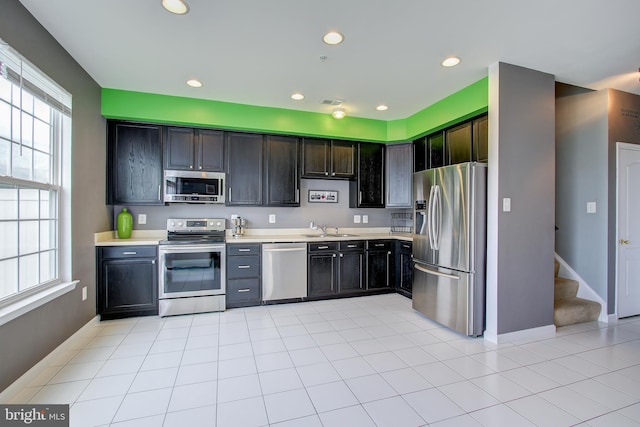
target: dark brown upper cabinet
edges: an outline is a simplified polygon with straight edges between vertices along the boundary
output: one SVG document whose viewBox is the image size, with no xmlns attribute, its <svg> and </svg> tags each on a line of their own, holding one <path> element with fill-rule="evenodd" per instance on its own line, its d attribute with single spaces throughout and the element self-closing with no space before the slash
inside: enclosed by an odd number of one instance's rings
<svg viewBox="0 0 640 427">
<path fill-rule="evenodd" d="M 264 197 L 265 205 L 274 206 L 300 206 L 300 193 L 299 186 L 300 182 L 299 163 L 299 138 L 286 136 L 277 136 L 269 135 L 265 137 L 265 164 Z"/>
<path fill-rule="evenodd" d="M 204 129 L 198 129 L 178 127 L 165 127 L 165 169 L 218 172 L 224 172 L 224 135 L 223 131 Z"/>
<path fill-rule="evenodd" d="M 227 132 L 225 140 L 227 157 L 226 194 L 226 205 L 263 205 L 263 135 L 237 132 Z"/>
<path fill-rule="evenodd" d="M 162 127 L 157 125 L 131 123 L 109 120 L 108 125 L 107 198 L 106 203 L 110 205 L 158 205 L 163 204 L 162 189 L 163 169 L 162 154 Z"/>
<path fill-rule="evenodd" d="M 314 138 L 304 138 L 302 142 L 302 178 L 348 179 L 355 179 L 355 164 L 356 142 Z"/>
<path fill-rule="evenodd" d="M 356 180 L 350 182 L 350 208 L 385 208 L 385 178 L 384 174 L 385 166 L 385 148 L 384 144 L 359 142 L 357 150 L 357 175 Z"/>
<path fill-rule="evenodd" d="M 445 150 L 446 154 L 445 156 L 448 160 L 447 164 L 456 164 L 472 161 L 471 153 L 472 137 L 472 122 L 467 122 L 449 129 L 445 131 L 445 139 L 446 143 Z"/>
<path fill-rule="evenodd" d="M 488 162 L 488 116 L 486 115 L 473 121 L 473 148 L 472 153 L 474 161 L 483 162 Z"/>
</svg>

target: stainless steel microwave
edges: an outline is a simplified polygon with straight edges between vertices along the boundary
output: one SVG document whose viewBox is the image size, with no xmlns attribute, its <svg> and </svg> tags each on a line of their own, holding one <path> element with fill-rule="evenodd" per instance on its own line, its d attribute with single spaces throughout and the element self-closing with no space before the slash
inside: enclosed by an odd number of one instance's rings
<svg viewBox="0 0 640 427">
<path fill-rule="evenodd" d="M 203 172 L 170 170 L 164 170 L 164 203 L 214 203 L 225 204 L 224 184 L 225 174 L 218 172 Z"/>
</svg>

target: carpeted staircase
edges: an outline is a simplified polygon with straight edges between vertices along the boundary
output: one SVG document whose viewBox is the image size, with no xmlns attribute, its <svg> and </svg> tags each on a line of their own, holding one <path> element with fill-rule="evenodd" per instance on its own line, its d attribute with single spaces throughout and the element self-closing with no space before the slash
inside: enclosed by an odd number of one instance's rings
<svg viewBox="0 0 640 427">
<path fill-rule="evenodd" d="M 557 327 L 598 320 L 601 309 L 601 305 L 597 302 L 577 297 L 579 283 L 575 280 L 559 277 L 558 276 L 560 265 L 556 259 L 555 264 L 555 281 L 554 304 L 554 323 Z"/>
</svg>

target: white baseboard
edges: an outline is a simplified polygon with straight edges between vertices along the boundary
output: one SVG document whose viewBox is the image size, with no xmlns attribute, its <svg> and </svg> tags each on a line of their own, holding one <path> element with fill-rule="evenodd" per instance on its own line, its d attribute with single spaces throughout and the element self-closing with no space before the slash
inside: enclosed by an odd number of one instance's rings
<svg viewBox="0 0 640 427">
<path fill-rule="evenodd" d="M 484 339 L 495 344 L 500 344 L 520 341 L 546 339 L 554 337 L 556 332 L 556 326 L 552 324 L 550 325 L 502 334 L 498 334 L 487 331 L 484 332 Z"/>
<path fill-rule="evenodd" d="M 601 309 L 598 321 L 605 323 L 610 323 L 611 315 L 607 315 L 607 305 L 606 301 L 590 287 L 588 283 L 584 281 L 576 271 L 572 269 L 570 265 L 556 253 L 555 258 L 560 264 L 559 278 L 560 277 L 576 280 L 579 284 L 578 293 L 578 297 L 598 302 L 601 306 Z"/>
<path fill-rule="evenodd" d="M 58 346 L 40 361 L 26 372 L 0 393 L 0 402 L 10 402 L 14 396 L 28 386 L 45 367 L 49 366 L 50 362 L 65 352 L 72 343 L 88 329 L 95 326 L 100 320 L 99 316 L 95 316 L 77 331 Z"/>
</svg>

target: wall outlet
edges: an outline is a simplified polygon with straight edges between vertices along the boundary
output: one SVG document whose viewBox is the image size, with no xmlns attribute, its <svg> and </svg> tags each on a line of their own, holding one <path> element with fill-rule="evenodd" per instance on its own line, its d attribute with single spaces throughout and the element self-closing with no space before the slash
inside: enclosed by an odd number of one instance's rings
<svg viewBox="0 0 640 427">
<path fill-rule="evenodd" d="M 353 220 L 353 222 L 357 224 L 361 223 L 361 216 L 359 215 L 354 215 Z"/>
<path fill-rule="evenodd" d="M 87 286 L 86 288 L 86 286 L 82 288 L 82 301 L 83 301 L 87 300 L 88 296 Z"/>
<path fill-rule="evenodd" d="M 367 222 L 368 224 L 368 215 L 363 215 L 362 218 L 362 222 L 366 224 Z"/>
<path fill-rule="evenodd" d="M 147 222 L 147 215 L 145 214 L 138 214 L 138 224 L 146 224 Z"/>
<path fill-rule="evenodd" d="M 511 210 L 511 199 L 509 198 L 503 198 L 503 212 L 510 212 Z"/>
<path fill-rule="evenodd" d="M 587 202 L 587 213 L 592 214 L 596 213 L 597 208 L 596 203 L 597 202 Z"/>
<path fill-rule="evenodd" d="M 274 214 L 269 214 L 269 223 L 276 223 L 276 215 Z"/>
</svg>

